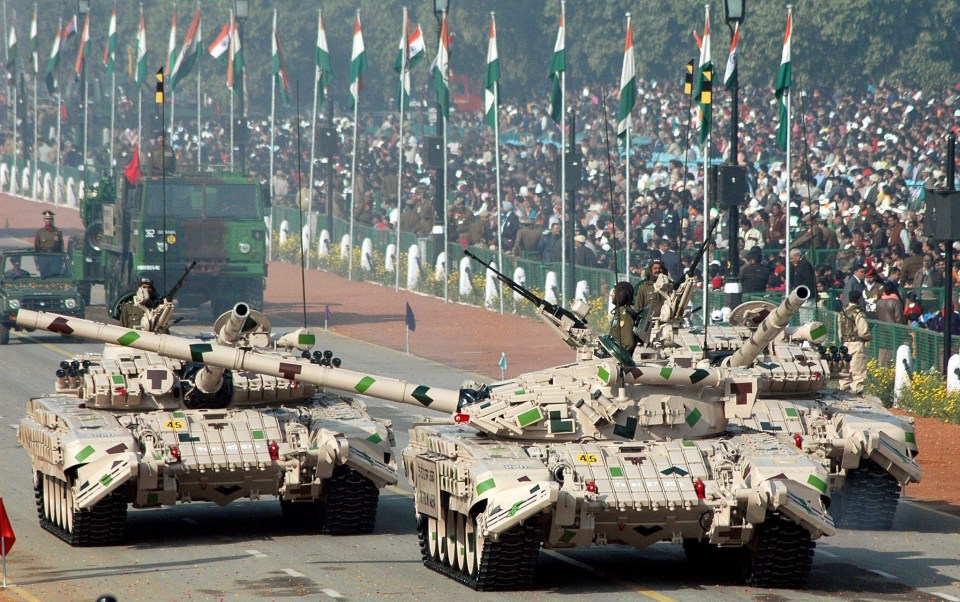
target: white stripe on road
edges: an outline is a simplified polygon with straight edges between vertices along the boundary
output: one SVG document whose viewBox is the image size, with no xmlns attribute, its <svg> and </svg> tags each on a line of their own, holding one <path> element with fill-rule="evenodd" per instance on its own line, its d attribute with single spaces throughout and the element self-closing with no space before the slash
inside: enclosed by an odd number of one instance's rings
<svg viewBox="0 0 960 602">
<path fill-rule="evenodd" d="M 550 549 L 541 549 L 541 553 L 547 554 L 552 557 L 598 576 L 628 588 L 648 598 L 661 602 L 675 602 L 674 599 L 655 591 L 646 589 L 639 589 L 636 585 L 624 580 L 609 575 L 597 568 Z"/>
<path fill-rule="evenodd" d="M 946 518 L 954 519 L 955 520 L 959 518 L 956 514 L 953 514 L 939 510 L 917 500 L 904 498 L 900 500 L 900 504 L 907 504 L 918 509 L 936 514 Z"/>
<path fill-rule="evenodd" d="M 881 570 L 877 569 L 869 569 L 869 572 L 873 573 L 886 578 L 892 579 L 899 580 L 899 577 Z"/>
<path fill-rule="evenodd" d="M 331 598 L 338 599 L 344 598 L 341 594 L 335 590 L 331 589 L 322 589 L 321 592 Z"/>
<path fill-rule="evenodd" d="M 288 568 L 283 568 L 282 571 L 292 577 L 304 577 L 305 575 L 295 570 Z"/>
<path fill-rule="evenodd" d="M 950 602 L 960 602 L 960 598 L 948 594 L 937 592 L 931 592 L 932 595 L 941 598 Z"/>
<path fill-rule="evenodd" d="M 257 550 L 246 550 L 246 553 L 256 558 L 266 558 L 267 556 L 261 552 Z"/>
</svg>

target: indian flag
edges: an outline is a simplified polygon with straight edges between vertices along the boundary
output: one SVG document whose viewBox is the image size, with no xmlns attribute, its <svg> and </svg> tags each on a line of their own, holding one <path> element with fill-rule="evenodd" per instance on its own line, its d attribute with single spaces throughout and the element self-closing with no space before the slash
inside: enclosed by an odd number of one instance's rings
<svg viewBox="0 0 960 602">
<path fill-rule="evenodd" d="M 217 59 L 229 50 L 231 23 L 227 22 L 223 27 L 220 32 L 207 49 L 209 54 L 215 59 Z"/>
<path fill-rule="evenodd" d="M 558 31 L 550 68 L 550 77 L 553 82 L 551 94 L 550 111 L 551 117 L 555 122 L 560 123 L 562 118 L 563 102 L 561 81 L 563 72 L 565 71 L 565 3 L 561 3 L 561 13 Z"/>
<path fill-rule="evenodd" d="M 421 26 L 419 23 L 408 39 L 408 67 L 411 68 L 420 62 L 425 55 L 425 45 Z"/>
<path fill-rule="evenodd" d="M 632 123 L 632 111 L 635 105 L 637 93 L 636 84 L 636 71 L 634 59 L 634 52 L 632 34 L 631 17 L 628 12 L 624 56 L 620 81 L 620 95 L 618 109 L 618 118 L 617 135 L 621 138 L 625 137 Z"/>
<path fill-rule="evenodd" d="M 39 62 L 38 39 L 38 9 L 36 3 L 30 30 L 30 41 L 33 65 L 33 72 L 35 75 L 39 73 Z"/>
<path fill-rule="evenodd" d="M 79 77 L 83 67 L 83 63 L 86 50 L 89 46 L 90 40 L 89 31 L 90 13 L 88 12 L 85 17 L 77 55 L 75 62 L 75 71 Z"/>
<path fill-rule="evenodd" d="M 776 97 L 779 108 L 780 120 L 777 136 L 778 144 L 782 150 L 787 151 L 789 135 L 789 119 L 787 103 L 792 78 L 791 57 L 792 22 L 792 12 L 788 10 L 787 22 L 785 31 L 781 62 L 777 75 L 776 86 Z"/>
<path fill-rule="evenodd" d="M 57 92 L 58 88 L 56 73 L 60 55 L 61 39 L 63 38 L 62 25 L 62 21 L 58 24 L 57 33 L 54 37 L 54 39 L 45 73 L 45 82 L 49 93 L 52 95 Z"/>
<path fill-rule="evenodd" d="M 285 69 L 279 32 L 277 28 L 277 19 L 278 11 L 274 8 L 272 43 L 272 72 L 277 81 L 284 104 L 290 104 L 290 87 L 288 77 Z"/>
<path fill-rule="evenodd" d="M 17 53 L 16 20 L 16 15 L 14 11 L 10 24 L 8 39 L 8 59 L 6 65 L 10 78 L 15 80 L 15 73 Z"/>
<path fill-rule="evenodd" d="M 399 85 L 397 101 L 397 110 L 405 110 L 409 108 L 410 100 L 410 92 L 411 86 L 408 62 L 409 57 L 408 52 L 409 34 L 408 14 L 405 6 L 403 9 L 403 20 L 402 31 L 394 66 L 394 70 L 399 74 Z"/>
<path fill-rule="evenodd" d="M 496 42 L 496 36 L 495 15 L 491 12 L 491 18 L 487 57 L 487 76 L 484 102 L 485 122 L 492 127 L 496 127 L 498 117 L 497 113 L 499 104 L 499 95 L 498 84 L 500 77 L 500 65 Z"/>
<path fill-rule="evenodd" d="M 202 36 L 202 29 L 201 14 L 198 8 L 188 30 L 182 46 L 173 68 L 173 77 L 171 83 L 171 89 L 175 89 L 180 80 L 185 79 L 197 63 L 200 55 L 200 40 Z"/>
<path fill-rule="evenodd" d="M 230 56 L 229 54 L 227 77 L 227 87 L 236 92 L 242 92 L 243 55 L 237 21 L 235 17 L 231 16 Z"/>
<path fill-rule="evenodd" d="M 328 91 L 330 82 L 332 78 L 332 64 L 322 19 L 322 15 L 318 10 L 318 29 L 316 47 L 316 64 L 319 70 L 319 81 L 317 97 L 317 103 L 322 104 Z"/>
<path fill-rule="evenodd" d="M 735 27 L 725 71 L 724 80 L 724 84 L 727 89 L 732 89 L 737 83 L 737 71 L 739 31 L 739 21 Z"/>
<path fill-rule="evenodd" d="M 703 37 L 700 41 L 700 54 L 699 67 L 695 89 L 695 94 L 699 107 L 700 126 L 699 131 L 699 143 L 703 145 L 708 138 L 712 122 L 712 81 L 713 69 L 710 44 L 710 30 L 709 7 L 707 7 Z"/>
<path fill-rule="evenodd" d="M 444 11 L 442 20 L 440 36 L 438 46 L 438 50 L 434 73 L 438 104 L 443 118 L 449 118 L 449 39 L 447 23 L 447 15 Z"/>
<path fill-rule="evenodd" d="M 106 67 L 108 76 L 114 74 L 115 60 L 116 38 L 116 29 L 117 7 L 115 1 L 109 22 L 107 43 L 104 48 L 103 63 Z"/>
<path fill-rule="evenodd" d="M 358 106 L 359 99 L 359 95 L 362 85 L 362 74 L 367 70 L 367 62 L 365 48 L 362 34 L 359 10 L 356 19 L 353 40 L 351 60 L 350 91 L 351 97 L 350 110 Z"/>
<path fill-rule="evenodd" d="M 176 20 L 176 9 L 174 6 L 171 28 L 168 43 L 168 58 L 166 74 L 166 79 L 172 81 L 175 73 L 176 55 Z"/>
<path fill-rule="evenodd" d="M 145 24 L 142 5 L 141 4 L 139 27 L 137 37 L 137 59 L 135 81 L 138 86 L 142 86 L 146 80 L 147 74 L 147 50 L 146 41 Z"/>
</svg>

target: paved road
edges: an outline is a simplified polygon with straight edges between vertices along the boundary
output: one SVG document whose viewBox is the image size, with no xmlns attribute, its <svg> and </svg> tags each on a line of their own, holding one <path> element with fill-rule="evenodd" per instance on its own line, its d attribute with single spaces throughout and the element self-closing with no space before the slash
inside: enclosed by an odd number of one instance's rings
<svg viewBox="0 0 960 602">
<path fill-rule="evenodd" d="M 26 453 L 16 444 L 15 426 L 23 412 L 24 399 L 48 391 L 57 361 L 76 352 L 97 350 L 99 346 L 65 341 L 56 335 L 15 333 L 9 345 L 0 349 L 0 491 L 18 538 L 8 560 L 8 580 L 16 586 L 0 592 L 0 600 L 93 600 L 108 591 L 122 600 L 159 599 L 223 600 L 426 599 L 505 600 L 587 595 L 605 600 L 642 599 L 692 601 L 709 597 L 718 601 L 767 600 L 960 600 L 960 519 L 909 503 L 902 505 L 893 533 L 843 531 L 818 545 L 809 588 L 803 592 L 748 589 L 703 567 L 688 566 L 679 547 L 663 544 L 641 551 L 617 547 L 541 553 L 535 592 L 478 594 L 422 567 L 413 524 L 413 503 L 405 483 L 382 492 L 375 535 L 343 538 L 304 534 L 285 523 L 275 500 L 237 502 L 221 509 L 208 504 L 190 504 L 162 510 L 130 511 L 128 543 L 118 547 L 71 549 L 38 528 Z M 427 372 L 435 386 L 454 387 L 472 375 L 372 345 L 325 334 L 317 347 L 330 347 L 348 366 L 363 366 L 391 376 L 420 381 Z M 369 400 L 372 414 L 395 420 L 399 447 L 406 444 L 406 428 L 427 410 Z M 208 327 L 198 324 L 180 324 L 181 331 L 195 333 Z M 274 324 L 280 330 L 293 325 Z"/>
</svg>

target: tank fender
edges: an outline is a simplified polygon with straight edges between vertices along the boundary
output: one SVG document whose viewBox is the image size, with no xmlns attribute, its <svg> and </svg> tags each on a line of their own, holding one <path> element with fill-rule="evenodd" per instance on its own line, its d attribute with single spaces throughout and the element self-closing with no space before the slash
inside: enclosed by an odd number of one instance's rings
<svg viewBox="0 0 960 602">
<path fill-rule="evenodd" d="M 90 508 L 135 476 L 139 470 L 139 463 L 136 453 L 124 453 L 105 456 L 78 468 L 74 488 L 74 495 L 76 507 L 81 510 Z"/>
<path fill-rule="evenodd" d="M 312 433 L 311 444 L 306 450 L 310 459 L 310 463 L 316 466 L 316 478 L 323 479 L 332 477 L 334 466 L 345 464 L 350 456 L 349 442 L 346 438 L 326 429 L 318 429 Z"/>
<path fill-rule="evenodd" d="M 842 460 L 842 468 L 848 469 L 855 469 L 859 467 L 862 459 L 869 459 L 889 473 L 902 485 L 921 481 L 921 469 L 918 463 L 909 456 L 905 444 L 886 433 L 881 431 L 872 430 L 854 433 L 847 439 Z"/>
<path fill-rule="evenodd" d="M 835 535 L 836 531 L 833 521 L 819 496 L 814 494 L 811 489 L 794 481 L 777 479 L 764 481 L 758 485 L 760 497 L 767 500 L 767 510 L 779 512 L 788 517 L 802 527 L 809 531 L 813 539 L 825 536 Z"/>
<path fill-rule="evenodd" d="M 362 475 L 370 480 L 379 488 L 389 485 L 397 485 L 399 478 L 398 473 L 394 463 L 384 463 L 382 452 L 379 448 L 372 448 L 365 442 L 356 440 L 352 441 L 343 439 L 343 444 L 348 452 L 345 462 L 346 466 Z"/>
<path fill-rule="evenodd" d="M 484 536 L 493 536 L 503 533 L 556 504 L 559 492 L 559 484 L 554 481 L 523 481 L 519 486 L 506 489 L 493 490 L 483 498 L 487 506 L 477 517 L 478 534 Z"/>
</svg>

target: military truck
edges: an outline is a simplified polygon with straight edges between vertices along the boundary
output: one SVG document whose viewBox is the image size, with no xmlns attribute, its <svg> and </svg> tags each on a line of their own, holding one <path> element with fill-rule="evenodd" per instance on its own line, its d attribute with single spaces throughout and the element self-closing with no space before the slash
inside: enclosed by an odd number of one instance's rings
<svg viewBox="0 0 960 602">
<path fill-rule="evenodd" d="M 85 228 L 84 236 L 71 244 L 70 250 L 81 293 L 88 303 L 92 284 L 103 284 L 108 308 L 130 288 L 138 277 L 150 277 L 163 291 L 169 287 L 167 270 L 178 270 L 184 265 L 196 260 L 195 276 L 177 298 L 182 306 L 194 307 L 208 301 L 215 316 L 230 310 L 237 298 L 247 299 L 252 307 L 261 308 L 267 271 L 266 260 L 267 229 L 264 220 L 269 203 L 256 179 L 238 172 L 179 172 L 166 175 L 144 175 L 132 184 L 123 175 L 116 180 L 102 180 L 93 192 L 82 200 L 81 215 Z"/>
<path fill-rule="evenodd" d="M 76 286 L 69 258 L 66 254 L 55 252 L 38 252 L 31 249 L 6 249 L 0 256 L 0 337 L 0 345 L 9 344 L 10 331 L 17 328 L 15 320 L 19 309 L 53 311 L 76 317 L 84 317 L 84 305 Z"/>
</svg>

